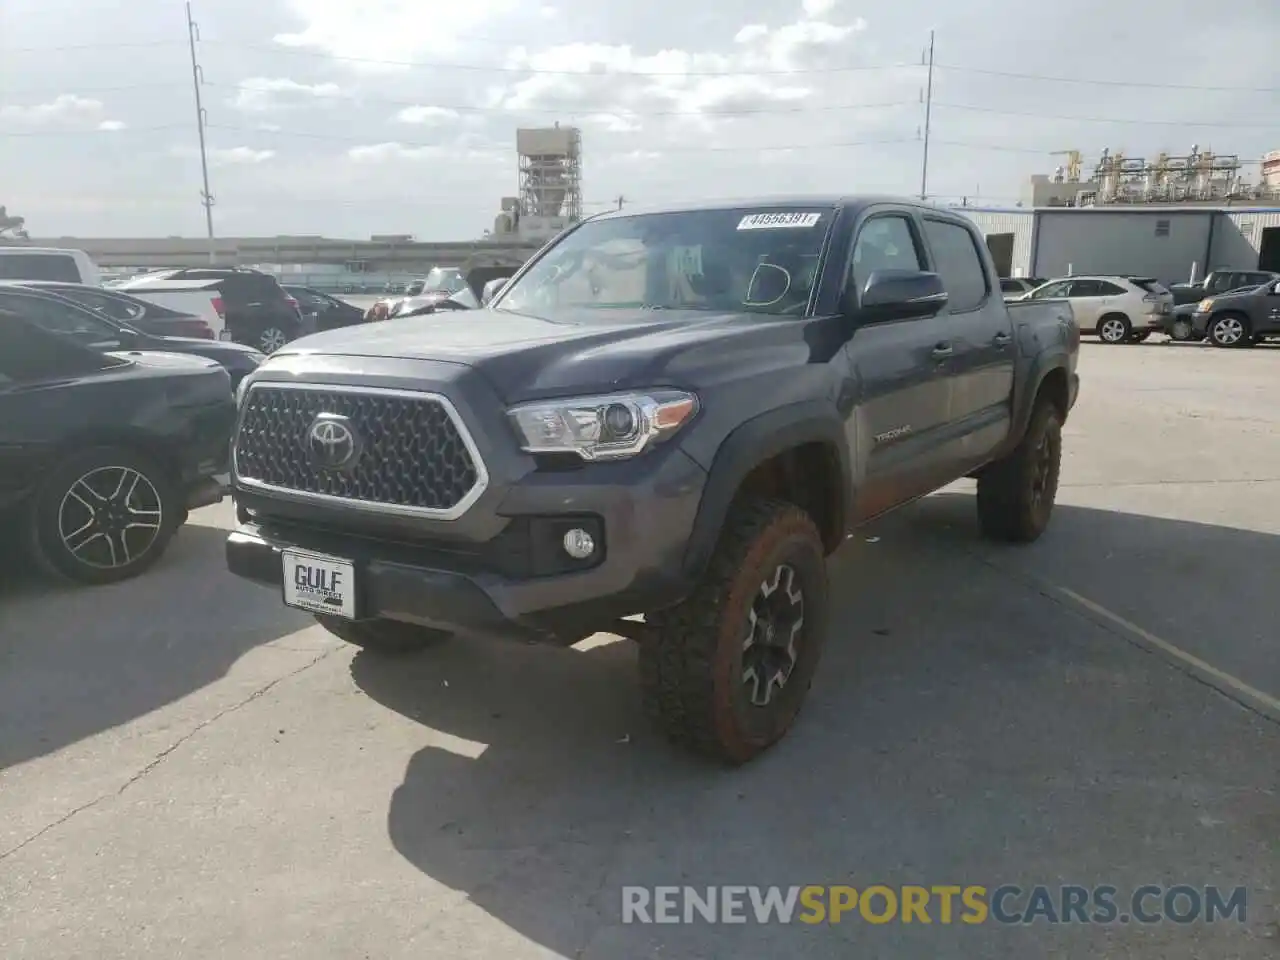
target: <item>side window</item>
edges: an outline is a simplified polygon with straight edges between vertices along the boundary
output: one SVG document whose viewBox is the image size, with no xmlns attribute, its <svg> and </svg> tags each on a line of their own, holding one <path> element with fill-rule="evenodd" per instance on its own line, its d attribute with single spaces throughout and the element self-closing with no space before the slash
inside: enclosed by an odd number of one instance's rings
<svg viewBox="0 0 1280 960">
<path fill-rule="evenodd" d="M 8 256 L 0 255 L 0 279 L 38 280 L 68 282 L 80 282 L 81 279 L 77 265 L 71 256 L 64 254 L 13 254 Z"/>
<path fill-rule="evenodd" d="M 1023 289 L 1021 282 L 1014 279 L 1001 279 L 1000 284 L 1002 293 L 1021 293 Z"/>
<path fill-rule="evenodd" d="M 128 301 L 114 298 L 91 291 L 77 289 L 62 291 L 62 295 L 87 307 L 100 312 L 109 317 L 120 321 L 127 322 L 140 317 L 144 311 L 141 307 Z"/>
<path fill-rule="evenodd" d="M 0 307 L 17 313 L 29 322 L 51 333 L 72 337 L 83 343 L 106 344 L 119 344 L 118 332 L 114 326 L 100 320 L 87 310 L 43 298 L 16 296 L 0 292 Z"/>
<path fill-rule="evenodd" d="M 18 382 L 33 382 L 86 375 L 103 369 L 108 359 L 102 355 L 82 348 L 67 340 L 36 327 L 0 305 L 0 386 L 8 380 Z"/>
<path fill-rule="evenodd" d="M 1044 286 L 1035 292 L 1032 299 L 1044 299 L 1065 297 L 1069 295 L 1068 290 L 1071 281 L 1059 281 Z"/>
<path fill-rule="evenodd" d="M 1097 284 L 1099 291 L 1098 295 L 1107 296 L 1116 296 L 1123 295 L 1128 291 L 1116 284 L 1104 281 L 1093 281 Z"/>
<path fill-rule="evenodd" d="M 851 276 L 860 296 L 872 272 L 886 269 L 923 270 L 923 264 L 909 219 L 900 215 L 885 215 L 871 218 L 862 225 L 854 245 L 851 266 Z"/>
<path fill-rule="evenodd" d="M 976 309 L 983 303 L 990 292 L 989 281 L 972 232 L 964 226 L 925 217 L 924 229 L 934 260 L 934 268 L 941 278 L 949 296 L 948 309 L 952 314 Z"/>
<path fill-rule="evenodd" d="M 1070 297 L 1090 297 L 1103 295 L 1103 285 L 1100 281 L 1087 279 L 1071 280 Z"/>
</svg>

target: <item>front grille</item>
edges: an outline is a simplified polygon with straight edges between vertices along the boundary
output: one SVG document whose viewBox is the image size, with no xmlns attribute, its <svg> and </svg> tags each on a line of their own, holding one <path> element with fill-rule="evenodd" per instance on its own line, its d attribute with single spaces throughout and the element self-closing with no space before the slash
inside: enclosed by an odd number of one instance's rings
<svg viewBox="0 0 1280 960">
<path fill-rule="evenodd" d="M 485 472 L 449 402 L 437 395 L 407 391 L 262 384 L 252 385 L 245 400 L 235 444 L 235 472 L 238 482 L 305 498 L 336 498 L 390 511 L 445 516 L 459 515 L 482 490 Z M 342 418 L 354 440 L 349 461 L 336 466 L 318 456 L 311 429 L 322 413 Z"/>
</svg>

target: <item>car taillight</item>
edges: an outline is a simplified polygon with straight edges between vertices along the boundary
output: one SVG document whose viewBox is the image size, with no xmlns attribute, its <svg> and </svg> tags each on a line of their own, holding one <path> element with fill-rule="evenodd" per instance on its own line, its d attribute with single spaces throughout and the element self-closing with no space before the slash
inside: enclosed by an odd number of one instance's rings
<svg viewBox="0 0 1280 960">
<path fill-rule="evenodd" d="M 286 296 L 286 301 L 290 306 L 296 310 L 300 309 L 299 308 L 299 303 L 294 297 L 290 296 Z"/>
<path fill-rule="evenodd" d="M 214 297 L 211 302 L 214 309 L 220 318 L 225 319 L 225 312 L 224 303 L 221 297 Z"/>
</svg>

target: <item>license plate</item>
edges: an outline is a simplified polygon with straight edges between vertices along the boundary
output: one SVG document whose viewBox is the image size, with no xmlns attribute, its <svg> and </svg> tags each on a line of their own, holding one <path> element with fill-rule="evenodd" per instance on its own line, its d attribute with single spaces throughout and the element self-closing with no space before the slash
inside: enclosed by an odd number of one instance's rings
<svg viewBox="0 0 1280 960">
<path fill-rule="evenodd" d="M 233 338 L 230 332 L 231 331 L 223 329 L 219 334 L 219 340 L 224 341 L 229 341 Z"/>
<path fill-rule="evenodd" d="M 354 619 L 356 614 L 355 595 L 355 572 L 353 562 L 344 559 L 301 551 L 286 549 L 282 551 L 283 573 L 283 601 L 287 605 L 316 613 Z"/>
</svg>

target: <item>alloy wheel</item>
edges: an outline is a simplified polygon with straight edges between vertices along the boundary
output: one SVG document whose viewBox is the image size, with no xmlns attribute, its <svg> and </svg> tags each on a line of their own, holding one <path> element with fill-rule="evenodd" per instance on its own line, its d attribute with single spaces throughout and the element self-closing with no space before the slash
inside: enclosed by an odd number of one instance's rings
<svg viewBox="0 0 1280 960">
<path fill-rule="evenodd" d="M 1126 338 L 1126 324 L 1120 319 L 1113 318 L 1104 321 L 1099 330 L 1099 335 L 1102 340 L 1108 343 L 1120 343 Z"/>
<path fill-rule="evenodd" d="M 778 564 L 770 578 L 762 582 L 753 599 L 747 618 L 747 631 L 743 644 L 743 668 L 742 681 L 752 704 L 758 707 L 768 706 L 776 692 L 784 687 L 796 665 L 798 648 L 804 633 L 804 595 L 794 568 L 786 564 Z"/>
<path fill-rule="evenodd" d="M 163 523 L 163 505 L 157 488 L 144 474 L 132 468 L 121 466 L 107 466 L 94 469 L 77 479 L 63 496 L 57 513 L 58 533 L 65 548 L 78 562 L 97 569 L 109 570 L 126 566 L 144 556 L 155 543 Z"/>
<path fill-rule="evenodd" d="M 1216 321 L 1213 328 L 1213 340 L 1221 346 L 1234 346 L 1244 339 L 1245 335 L 1244 325 L 1238 318 L 1229 316 Z"/>
<path fill-rule="evenodd" d="M 263 353 L 270 354 L 283 347 L 289 341 L 284 331 L 276 327 L 270 327 L 263 331 L 260 337 L 259 346 Z"/>
</svg>

